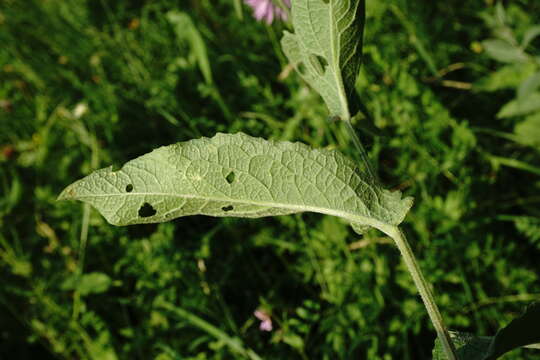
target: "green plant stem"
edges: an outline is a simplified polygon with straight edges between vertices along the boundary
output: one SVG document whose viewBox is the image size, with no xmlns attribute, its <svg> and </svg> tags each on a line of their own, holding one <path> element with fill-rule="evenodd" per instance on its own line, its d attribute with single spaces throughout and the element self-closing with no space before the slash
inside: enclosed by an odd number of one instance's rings
<svg viewBox="0 0 540 360">
<path fill-rule="evenodd" d="M 525 162 L 516 159 L 510 158 L 501 157 L 488 154 L 486 154 L 489 160 L 496 164 L 499 164 L 521 170 L 530 172 L 537 175 L 540 175 L 540 168 L 529 164 Z"/>
<path fill-rule="evenodd" d="M 89 225 L 89 221 L 91 208 L 89 204 L 84 204 L 83 211 L 82 222 L 78 254 L 77 275 L 80 276 L 84 273 L 84 264 L 88 235 Z M 81 301 L 80 292 L 77 290 L 75 290 L 73 298 L 73 306 L 72 319 L 76 320 L 79 315 L 81 305 Z"/>
<path fill-rule="evenodd" d="M 444 351 L 448 360 L 458 360 L 454 346 L 439 310 L 429 285 L 422 272 L 411 248 L 403 232 L 397 226 L 389 228 L 386 232 L 394 241 L 399 250 L 419 292 L 432 323 L 443 346 Z M 374 184 L 379 184 L 379 181 L 373 168 L 366 152 L 349 119 L 343 119 L 353 143 L 357 150 L 366 169 L 366 173 Z"/>
<path fill-rule="evenodd" d="M 347 129 L 351 139 L 361 158 L 361 160 L 366 169 L 366 173 L 368 176 L 370 181 L 376 184 L 380 183 L 379 182 L 378 178 L 375 171 L 374 171 L 366 151 L 363 146 L 350 120 L 344 120 Z"/>
<path fill-rule="evenodd" d="M 236 14 L 239 20 L 243 20 L 243 16 L 242 1 L 240 0 L 235 0 L 234 2 L 234 6 Z"/>
<path fill-rule="evenodd" d="M 285 4 L 283 0 L 277 0 L 278 5 L 286 14 L 290 22 L 291 20 L 291 11 L 287 5 Z"/>
<path fill-rule="evenodd" d="M 414 23 L 410 21 L 406 14 L 396 5 L 393 4 L 389 7 L 391 11 L 397 18 L 399 20 L 409 36 L 409 40 L 416 49 L 419 55 L 425 62 L 428 68 L 436 78 L 440 77 L 438 70 L 433 57 L 429 53 L 423 43 L 419 38 L 414 27 Z"/>
<path fill-rule="evenodd" d="M 437 306 L 432 292 L 427 281 L 424 276 L 403 231 L 396 226 L 386 233 L 393 238 L 400 252 L 418 290 L 420 294 L 432 323 L 442 344 L 445 354 L 448 360 L 458 360 L 455 348 L 453 344 L 449 333 L 444 324 L 443 319 Z"/>
<path fill-rule="evenodd" d="M 80 237 L 77 268 L 76 272 L 77 276 L 81 276 L 84 272 L 84 266 L 88 235 L 90 219 L 91 208 L 90 204 L 84 204 Z M 95 135 L 90 136 L 91 160 L 91 166 L 93 170 L 97 169 L 99 166 L 99 145 Z M 81 298 L 79 290 L 76 289 L 73 296 L 73 306 L 72 319 L 77 320 L 78 318 L 81 306 Z M 81 124 L 84 130 L 87 131 L 82 122 Z"/>
</svg>

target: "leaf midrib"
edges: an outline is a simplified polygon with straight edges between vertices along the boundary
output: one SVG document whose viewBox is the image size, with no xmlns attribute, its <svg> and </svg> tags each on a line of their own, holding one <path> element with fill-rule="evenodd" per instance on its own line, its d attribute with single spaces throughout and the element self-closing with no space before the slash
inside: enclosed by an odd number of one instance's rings
<svg viewBox="0 0 540 360">
<path fill-rule="evenodd" d="M 333 16 L 334 10 L 333 5 L 334 1 L 330 0 L 328 7 L 329 10 L 329 14 L 328 18 L 330 23 L 330 37 L 332 62 L 337 69 L 333 71 L 337 87 L 339 99 L 342 106 L 343 115 L 341 114 L 343 120 L 350 121 L 350 115 L 348 106 L 348 102 L 346 97 L 339 61 L 339 49 L 335 48 L 334 36 L 337 30 L 336 27 L 337 22 L 334 22 Z M 339 38 L 336 38 L 339 45 Z"/>
<path fill-rule="evenodd" d="M 378 229 L 383 232 L 388 234 L 395 226 L 374 219 L 353 213 L 329 208 L 305 205 L 297 205 L 289 203 L 268 202 L 264 202 L 252 200 L 245 200 L 194 195 L 188 194 L 156 193 L 132 193 L 127 194 L 104 194 L 73 196 L 74 199 L 81 200 L 90 198 L 107 197 L 119 196 L 123 197 L 138 196 L 158 196 L 178 198 L 182 198 L 221 202 L 227 202 L 236 204 L 240 203 L 264 207 L 288 209 L 300 212 L 314 212 L 343 218 L 351 222 L 364 224 Z"/>
<path fill-rule="evenodd" d="M 330 22 L 330 49 L 332 56 L 332 61 L 337 71 L 334 71 L 334 77 L 336 81 L 339 99 L 340 104 L 341 102 L 341 107 L 344 112 L 342 115 L 342 120 L 350 121 L 351 115 L 349 109 L 349 105 L 347 101 L 347 97 L 345 93 L 345 87 L 343 83 L 343 76 L 341 76 L 341 70 L 339 66 L 339 47 L 336 49 L 334 41 L 334 36 L 337 31 L 336 27 L 337 25 L 337 21 L 333 21 L 334 8 L 333 5 L 335 0 L 330 0 L 328 7 L 329 14 L 328 18 Z M 337 40 L 339 46 L 339 32 L 338 35 L 335 39 Z"/>
<path fill-rule="evenodd" d="M 337 31 L 335 22 L 333 20 L 334 9 L 333 0 L 330 0 L 327 6 L 328 10 L 328 17 L 330 32 L 330 55 L 331 59 L 328 59 L 328 65 L 333 69 L 329 70 L 333 73 L 334 80 L 336 83 L 336 88 L 341 106 L 342 113 L 340 114 L 341 120 L 350 120 L 350 115 L 347 98 L 345 92 L 339 61 L 339 47 L 336 49 L 334 38 Z M 309 26 L 313 28 L 314 19 L 311 16 L 310 8 L 310 3 L 308 0 L 307 4 L 309 16 Z M 324 47 L 317 38 L 317 43 L 322 54 L 324 54 Z M 339 45 L 339 38 L 337 38 Z"/>
</svg>

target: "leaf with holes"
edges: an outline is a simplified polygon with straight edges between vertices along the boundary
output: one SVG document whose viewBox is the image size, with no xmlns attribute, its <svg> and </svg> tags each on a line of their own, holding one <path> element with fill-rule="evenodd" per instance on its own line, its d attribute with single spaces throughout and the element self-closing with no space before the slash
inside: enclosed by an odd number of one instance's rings
<svg viewBox="0 0 540 360">
<path fill-rule="evenodd" d="M 367 225 L 388 232 L 401 222 L 412 204 L 412 198 L 402 198 L 399 192 L 389 192 L 369 182 L 353 162 L 337 151 L 314 150 L 301 143 L 275 142 L 240 134 L 218 134 L 212 138 L 204 138 L 162 147 L 126 163 L 120 170 L 114 171 L 112 167 L 101 169 L 70 185 L 60 194 L 59 199 L 75 199 L 91 204 L 111 223 L 117 225 L 164 222 L 178 217 L 197 214 L 224 217 L 247 217 L 251 218 L 289 214 L 308 211 L 341 217 L 356 225 Z"/>
<path fill-rule="evenodd" d="M 282 47 L 289 60 L 299 73 L 311 86 L 317 90 L 324 100 L 332 116 L 336 116 L 348 121 L 353 113 L 349 110 L 354 103 L 355 84 L 361 63 L 363 30 L 365 18 L 365 0 L 293 0 L 292 5 L 292 18 L 295 34 L 285 32 L 282 41 Z"/>
</svg>

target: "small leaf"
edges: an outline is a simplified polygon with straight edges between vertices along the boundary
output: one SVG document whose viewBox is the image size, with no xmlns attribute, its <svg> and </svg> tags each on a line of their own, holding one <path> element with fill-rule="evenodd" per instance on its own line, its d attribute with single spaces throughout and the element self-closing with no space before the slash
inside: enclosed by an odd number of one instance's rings
<svg viewBox="0 0 540 360">
<path fill-rule="evenodd" d="M 497 115 L 498 118 L 505 118 L 526 115 L 536 111 L 540 110 L 540 92 L 533 92 L 526 97 L 522 99 L 516 99 L 509 102 L 503 106 Z"/>
<path fill-rule="evenodd" d="M 294 0 L 292 4 L 292 18 L 295 34 L 285 32 L 282 41 L 282 47 L 290 62 L 307 82 L 321 95 L 330 111 L 330 116 L 337 116 L 345 120 L 349 120 L 351 116 L 351 107 L 354 103 L 355 84 L 362 58 L 362 41 L 365 16 L 365 0 Z"/>
<path fill-rule="evenodd" d="M 520 233 L 526 237 L 531 240 L 531 243 L 539 243 L 540 246 L 540 217 L 526 216 L 516 216 L 512 218 L 516 228 Z M 540 148 L 540 136 L 539 139 L 539 144 L 538 142 Z"/>
<path fill-rule="evenodd" d="M 519 62 L 525 62 L 527 59 L 527 55 L 519 48 L 514 46 L 506 41 L 499 39 L 490 39 L 482 42 L 482 44 L 486 51 L 487 55 L 496 60 L 502 62 L 512 63 Z"/>
<path fill-rule="evenodd" d="M 518 123 L 515 127 L 514 132 L 516 136 L 516 140 L 522 144 L 532 146 L 540 149 L 540 112 L 527 116 L 523 121 Z"/>
<path fill-rule="evenodd" d="M 63 282 L 61 286 L 62 290 L 77 290 L 81 296 L 85 296 L 89 294 L 93 294 L 102 293 L 108 290 L 112 282 L 109 276 L 103 273 L 93 272 L 94 273 L 83 274 L 82 276 L 74 275 Z"/>
<path fill-rule="evenodd" d="M 521 47 L 525 50 L 531 42 L 537 37 L 540 36 L 540 25 L 536 25 L 531 27 L 525 32 L 525 33 L 523 37 Z"/>
<path fill-rule="evenodd" d="M 190 16 L 183 12 L 177 11 L 169 11 L 166 15 L 167 19 L 174 27 L 175 32 L 179 39 L 187 41 L 189 44 L 195 57 L 200 70 L 207 84 L 213 84 L 212 72 L 205 43 L 200 33 L 190 17 Z"/>
<path fill-rule="evenodd" d="M 511 89 L 513 90 L 518 87 L 537 71 L 536 66 L 532 63 L 515 63 L 502 66 L 497 70 L 490 73 L 475 84 L 475 88 L 481 91 L 495 91 L 505 89 Z"/>
<path fill-rule="evenodd" d="M 178 217 L 198 214 L 222 217 L 244 217 L 253 218 L 289 214 L 308 211 L 341 217 L 356 225 L 367 225 L 385 231 L 401 222 L 412 204 L 412 198 L 402 198 L 399 192 L 391 193 L 368 181 L 353 162 L 337 151 L 314 150 L 301 143 L 267 141 L 242 134 L 218 134 L 212 138 L 203 138 L 160 148 L 127 163 L 117 172 L 110 167 L 99 170 L 67 187 L 58 198 L 79 200 L 93 205 L 111 223 L 117 225 L 164 222 Z M 125 191 L 130 183 L 132 191 Z"/>
<path fill-rule="evenodd" d="M 285 333 L 283 336 L 283 342 L 296 349 L 303 349 L 305 345 L 304 340 L 299 336 L 293 333 Z"/>
<path fill-rule="evenodd" d="M 540 85 L 540 72 L 537 72 L 529 77 L 521 83 L 517 91 L 517 98 L 520 102 L 521 101 L 534 92 L 539 89 Z"/>
</svg>

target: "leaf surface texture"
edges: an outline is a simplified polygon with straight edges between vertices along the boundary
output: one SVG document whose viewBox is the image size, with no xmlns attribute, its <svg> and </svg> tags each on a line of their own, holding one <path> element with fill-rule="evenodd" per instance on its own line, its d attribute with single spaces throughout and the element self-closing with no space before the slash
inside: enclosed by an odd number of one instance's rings
<svg viewBox="0 0 540 360">
<path fill-rule="evenodd" d="M 346 120 L 350 119 L 351 113 L 349 109 L 354 110 L 354 98 L 355 84 L 361 63 L 363 30 L 365 18 L 365 0 L 294 0 L 292 6 L 292 18 L 295 34 L 286 32 L 282 39 L 282 47 L 289 60 L 300 74 L 323 98 L 332 116 L 337 116 Z"/>
<path fill-rule="evenodd" d="M 128 162 L 117 172 L 110 167 L 98 170 L 69 186 L 60 194 L 59 199 L 75 199 L 91 204 L 112 224 L 121 225 L 162 222 L 185 216 L 198 214 L 222 217 L 228 216 L 252 218 L 290 214 L 306 211 L 322 213 L 344 218 L 356 225 L 367 225 L 384 230 L 401 222 L 412 204 L 412 198 L 402 199 L 400 192 L 390 192 L 370 183 L 352 161 L 336 151 L 311 149 L 302 143 L 275 142 L 240 134 L 218 134 L 212 138 L 202 138 L 159 148 L 147 154 Z"/>
</svg>

